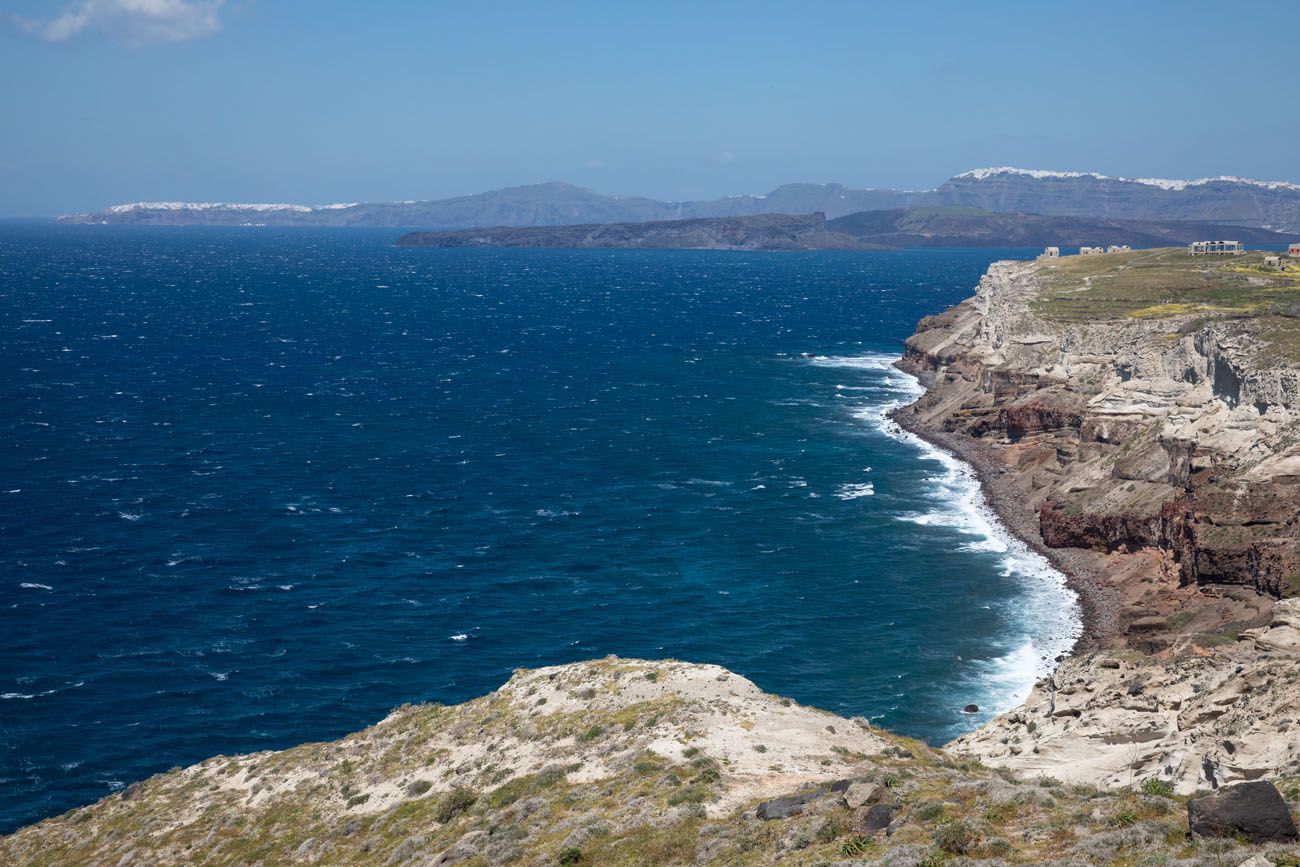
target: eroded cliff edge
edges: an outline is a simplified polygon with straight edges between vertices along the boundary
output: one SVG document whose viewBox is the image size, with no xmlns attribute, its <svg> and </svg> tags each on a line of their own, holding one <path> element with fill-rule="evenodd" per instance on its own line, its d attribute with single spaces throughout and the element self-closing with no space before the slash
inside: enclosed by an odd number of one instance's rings
<svg viewBox="0 0 1300 867">
<path fill-rule="evenodd" d="M 981 469 L 992 502 L 1016 530 L 1041 548 L 1072 576 L 1088 616 L 1088 633 L 1079 655 L 1064 662 L 1022 707 L 952 745 L 955 750 L 994 763 L 1113 787 L 1155 777 L 1188 791 L 1295 769 L 1300 756 L 1297 603 L 1274 601 L 1300 591 L 1300 375 L 1294 343 L 1300 268 L 1278 271 L 1264 266 L 1262 254 L 1209 262 L 1173 249 L 1027 262 L 996 262 L 982 280 L 974 297 L 921 323 L 900 364 L 928 385 L 924 397 L 897 415 L 902 424 L 964 455 Z"/>
</svg>

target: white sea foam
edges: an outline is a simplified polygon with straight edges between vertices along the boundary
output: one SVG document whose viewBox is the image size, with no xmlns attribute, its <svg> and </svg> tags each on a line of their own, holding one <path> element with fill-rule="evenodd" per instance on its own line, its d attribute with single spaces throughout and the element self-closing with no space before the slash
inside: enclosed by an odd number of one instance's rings
<svg viewBox="0 0 1300 867">
<path fill-rule="evenodd" d="M 52 586 L 40 583 L 25 582 L 18 585 L 23 589 L 33 589 L 51 591 L 54 589 Z"/>
<path fill-rule="evenodd" d="M 11 692 L 0 694 L 0 700 L 29 700 L 54 694 L 61 691 L 60 689 L 51 689 L 34 693 L 23 693 Z M 65 689 L 77 688 L 84 685 L 84 681 L 80 681 L 66 686 Z M 20 678 L 21 681 L 25 680 Z"/>
<path fill-rule="evenodd" d="M 948 528 L 970 538 L 960 546 L 962 550 L 997 555 L 1002 575 L 1016 580 L 1024 588 L 1024 596 L 1016 601 L 1019 611 L 1017 635 L 1008 636 L 1014 647 L 1005 654 L 977 664 L 988 710 L 1004 711 L 1024 701 L 1036 680 L 1052 672 L 1060 655 L 1069 652 L 1083 631 L 1078 597 L 1068 586 L 1066 576 L 1009 531 L 990 509 L 972 466 L 905 430 L 889 417 L 890 412 L 919 398 L 925 391 L 916 378 L 894 367 L 895 357 L 880 352 L 856 357 L 832 357 L 812 359 L 814 365 L 855 369 L 880 373 L 883 381 L 873 384 L 889 398 L 854 410 L 853 415 L 877 431 L 917 449 L 922 458 L 938 464 L 938 472 L 926 479 L 926 492 L 935 506 L 925 512 L 899 515 L 895 519 L 924 526 Z"/>
<path fill-rule="evenodd" d="M 1029 687 L 1043 674 L 1039 646 L 1033 638 L 1027 638 L 1007 654 L 976 664 L 979 676 L 991 707 L 981 708 L 986 711 L 1002 712 L 1020 703 L 1027 697 Z"/>
<path fill-rule="evenodd" d="M 851 500 L 863 497 L 873 496 L 875 492 L 873 483 L 867 482 L 865 483 L 849 483 L 839 486 L 835 496 L 840 499 L 845 500 Z"/>
</svg>

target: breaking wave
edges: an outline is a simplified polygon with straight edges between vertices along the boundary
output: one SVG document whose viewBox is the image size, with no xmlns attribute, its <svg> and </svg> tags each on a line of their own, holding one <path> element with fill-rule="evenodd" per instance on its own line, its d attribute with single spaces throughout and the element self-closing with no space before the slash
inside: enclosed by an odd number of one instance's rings
<svg viewBox="0 0 1300 867">
<path fill-rule="evenodd" d="M 948 528 L 968 538 L 958 550 L 997 557 L 1000 574 L 1017 582 L 1024 594 L 1017 602 L 1016 633 L 1002 639 L 1009 650 L 999 656 L 975 663 L 985 703 L 995 712 L 1006 711 L 1026 699 L 1035 681 L 1053 672 L 1059 657 L 1069 652 L 1082 633 L 1082 617 L 1077 595 L 1069 588 L 1066 576 L 1007 529 L 993 512 L 972 466 L 901 427 L 889 414 L 919 398 L 925 391 L 917 379 L 894 366 L 896 356 L 874 352 L 863 356 L 818 358 L 811 362 L 819 366 L 847 368 L 874 373 L 878 379 L 872 392 L 881 398 L 852 410 L 852 416 L 879 432 L 916 450 L 922 459 L 936 464 L 937 472 L 924 478 L 924 493 L 932 506 L 924 511 L 899 514 L 894 519 L 922 526 Z"/>
</svg>

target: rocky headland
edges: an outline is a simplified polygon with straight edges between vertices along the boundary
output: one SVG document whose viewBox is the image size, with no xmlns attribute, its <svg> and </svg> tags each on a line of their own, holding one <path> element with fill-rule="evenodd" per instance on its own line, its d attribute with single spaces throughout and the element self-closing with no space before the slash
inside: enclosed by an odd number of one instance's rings
<svg viewBox="0 0 1300 867">
<path fill-rule="evenodd" d="M 717 666 L 611 658 L 516 673 L 499 691 L 459 706 L 404 705 L 370 728 L 333 742 L 205 761 L 134 784 L 118 794 L 0 838 L 0 863 L 22 865 L 495 865 L 820 864 L 1295 865 L 1300 853 L 1290 804 L 1300 803 L 1300 319 L 1300 269 L 1271 271 L 1258 254 L 1214 262 L 1159 250 L 993 265 L 972 298 L 922 322 L 901 363 L 928 386 L 924 398 L 898 413 L 898 421 L 975 463 L 994 507 L 1017 532 L 1067 571 L 1085 603 L 1089 632 L 1079 648 L 1018 707 L 941 750 L 776 696 Z"/>
<path fill-rule="evenodd" d="M 1183 793 L 1300 769 L 1299 709 L 1300 601 L 1286 598 L 1300 592 L 1300 371 L 1296 351 L 1300 266 L 1279 272 L 1263 266 L 1263 253 L 1216 261 L 1192 258 L 1180 249 L 992 265 L 973 298 L 921 323 L 900 364 L 928 385 L 924 398 L 897 414 L 899 422 L 966 457 L 980 468 L 992 502 L 1011 525 L 1071 575 L 1084 603 L 1089 629 L 1082 648 L 1036 689 L 1025 705 L 950 745 L 955 752 L 999 765 L 1110 787 L 1160 779 Z"/>
</svg>

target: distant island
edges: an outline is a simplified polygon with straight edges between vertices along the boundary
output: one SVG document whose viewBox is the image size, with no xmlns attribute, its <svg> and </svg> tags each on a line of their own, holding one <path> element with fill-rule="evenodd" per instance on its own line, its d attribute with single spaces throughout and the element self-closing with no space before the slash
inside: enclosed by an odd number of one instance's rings
<svg viewBox="0 0 1300 867">
<path fill-rule="evenodd" d="M 677 220 L 781 214 L 824 213 L 830 220 L 857 212 L 932 207 L 963 207 L 995 212 L 1130 220 L 1207 222 L 1280 231 L 1300 231 L 1300 184 L 1229 177 L 1188 180 L 1111 177 L 1095 173 L 996 167 L 963 172 L 930 190 L 854 189 L 837 184 L 788 183 L 765 195 L 739 195 L 710 200 L 674 202 L 635 196 L 610 196 L 565 183 L 540 183 L 439 200 L 375 203 L 357 202 L 322 205 L 161 202 L 118 204 L 100 211 L 63 216 L 61 222 L 80 224 L 378 227 L 449 230 L 494 226 L 546 226 Z"/>
<path fill-rule="evenodd" d="M 927 207 L 923 208 L 865 211 L 830 219 L 821 213 L 796 216 L 779 214 L 661 221 L 531 227 L 503 227 L 442 232 L 411 232 L 399 238 L 398 246 L 455 248 L 476 247 L 688 249 L 791 251 L 804 250 L 874 250 L 924 247 L 1073 246 L 1114 243 L 1148 247 L 1188 243 L 1195 239 L 1229 237 L 1253 244 L 1281 244 L 1288 237 L 1268 230 L 1194 222 L 1168 221 L 1161 222 L 998 213 L 964 207 Z"/>
</svg>

